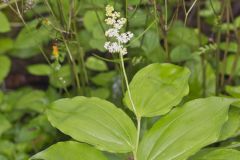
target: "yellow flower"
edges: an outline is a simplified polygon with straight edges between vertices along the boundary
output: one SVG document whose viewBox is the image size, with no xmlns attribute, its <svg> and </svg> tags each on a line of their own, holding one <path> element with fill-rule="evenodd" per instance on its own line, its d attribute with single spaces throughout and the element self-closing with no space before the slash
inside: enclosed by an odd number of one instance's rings
<svg viewBox="0 0 240 160">
<path fill-rule="evenodd" d="M 59 55 L 59 53 L 58 46 L 56 45 L 51 46 L 53 47 L 53 52 L 52 53 L 54 58 L 57 59 L 58 59 Z"/>
<path fill-rule="evenodd" d="M 51 23 L 48 19 L 44 19 L 43 21 L 42 19 L 42 23 L 45 25 L 50 25 Z"/>
</svg>

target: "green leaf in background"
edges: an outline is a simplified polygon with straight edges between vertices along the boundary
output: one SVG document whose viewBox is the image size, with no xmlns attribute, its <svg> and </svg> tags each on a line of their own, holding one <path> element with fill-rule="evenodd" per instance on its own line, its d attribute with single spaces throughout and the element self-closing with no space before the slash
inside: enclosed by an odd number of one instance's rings
<svg viewBox="0 0 240 160">
<path fill-rule="evenodd" d="M 98 71 L 104 71 L 108 70 L 108 68 L 106 62 L 95 57 L 89 57 L 86 61 L 86 67 L 91 70 Z"/>
<path fill-rule="evenodd" d="M 236 66 L 234 72 L 233 71 L 233 76 L 240 76 L 240 59 L 236 59 L 236 55 L 229 55 L 227 58 L 226 64 L 226 68 L 225 72 L 226 70 L 225 74 L 230 75 L 232 74 L 232 69 L 235 62 L 237 60 Z M 223 64 L 221 64 L 221 68 L 223 69 Z"/>
<path fill-rule="evenodd" d="M 203 95 L 205 91 L 205 96 L 211 96 L 215 95 L 216 81 L 216 77 L 215 72 L 211 65 L 210 64 L 206 62 L 206 67 L 205 78 L 206 76 L 205 82 L 205 86 L 206 88 L 204 90 L 203 83 L 203 68 L 200 57 L 196 58 L 198 59 L 188 60 L 185 66 L 189 68 L 191 72 L 191 77 L 190 75 L 189 81 L 190 91 L 188 96 L 188 100 L 194 99 L 203 96 Z"/>
<path fill-rule="evenodd" d="M 7 140 L 5 140 L 1 139 L 0 142 L 0 155 L 4 155 L 8 157 L 11 157 L 12 159 L 12 157 L 15 153 L 15 144 Z"/>
<path fill-rule="evenodd" d="M 27 67 L 28 72 L 34 75 L 41 76 L 47 76 L 51 74 L 52 70 L 50 66 L 46 64 L 33 64 L 35 65 L 31 65 Z"/>
<path fill-rule="evenodd" d="M 8 158 L 3 155 L 0 154 L 0 160 L 8 160 Z"/>
<path fill-rule="evenodd" d="M 40 46 L 44 43 L 48 42 L 50 38 L 50 31 L 43 27 L 36 29 L 36 27 L 39 22 L 39 20 L 34 20 L 30 22 L 20 31 L 20 32 L 18 35 L 14 44 L 14 47 L 17 49 L 35 48 L 39 48 L 37 47 Z"/>
<path fill-rule="evenodd" d="M 56 137 L 55 133 L 56 129 L 53 128 L 47 119 L 48 118 L 44 115 L 40 115 L 32 119 L 26 124 L 22 125 L 18 130 L 16 130 L 14 138 L 14 142 L 21 144 L 25 144 L 28 148 L 32 148 L 34 144 L 34 149 L 41 148 L 47 143 L 45 142 L 53 141 L 51 140 L 55 135 Z M 42 139 L 40 140 L 38 142 L 38 139 Z"/>
<path fill-rule="evenodd" d="M 144 52 L 145 56 L 149 59 L 147 60 L 151 60 L 149 61 L 153 63 L 157 63 L 164 62 L 166 59 L 166 55 L 164 50 L 162 46 L 160 45 L 159 45 L 151 52 Z"/>
<path fill-rule="evenodd" d="M 195 153 L 201 148 L 217 141 L 222 127 L 228 118 L 228 110 L 231 103 L 236 100 L 218 97 L 208 97 L 210 98 L 198 99 L 191 101 L 180 107 L 178 107 L 173 110 L 167 115 L 159 120 L 154 125 L 144 136 L 140 145 L 138 152 L 138 160 L 168 160 L 172 159 L 177 160 L 184 160 Z"/>
<path fill-rule="evenodd" d="M 237 53 L 235 52 L 237 52 L 238 44 L 234 42 L 230 42 L 229 44 L 225 42 L 223 42 L 219 44 L 219 48 L 224 51 L 227 50 L 229 52 Z"/>
<path fill-rule="evenodd" d="M 11 62 L 9 58 L 5 56 L 0 56 L 0 84 L 1 84 L 8 74 L 10 70 L 11 64 Z"/>
<path fill-rule="evenodd" d="M 60 142 L 56 144 L 53 145 L 47 149 L 37 154 L 30 158 L 32 160 L 40 160 L 38 159 L 47 160 L 107 160 L 107 159 L 101 152 L 90 146 L 86 144 L 76 142 L 72 141 L 69 141 L 65 142 Z"/>
<path fill-rule="evenodd" d="M 240 134 L 240 109 L 236 107 L 232 107 L 231 107 L 229 111 L 228 119 L 226 123 L 224 125 L 222 129 L 221 134 L 219 140 L 220 141 L 236 136 Z M 232 105 L 234 106 L 234 104 Z"/>
<path fill-rule="evenodd" d="M 101 51 L 102 52 L 106 51 L 105 47 L 104 49 L 104 44 L 106 41 L 106 39 L 104 38 L 98 39 L 100 38 L 96 39 L 92 38 L 89 42 L 90 45 L 92 49 L 97 49 Z"/>
<path fill-rule="evenodd" d="M 168 33 L 168 42 L 172 44 L 173 45 L 177 45 L 184 44 L 190 47 L 191 48 L 195 48 L 199 46 L 199 43 L 197 34 L 194 30 L 190 28 L 184 27 L 184 25 L 180 24 L 179 24 L 176 22 L 170 29 Z"/>
<path fill-rule="evenodd" d="M 0 54 L 2 54 L 8 51 L 13 48 L 13 40 L 9 38 L 1 38 L 0 41 Z"/>
<path fill-rule="evenodd" d="M 82 31 L 78 33 L 78 37 L 77 37 L 81 45 L 82 48 L 83 46 L 84 51 L 88 51 L 92 49 L 89 43 L 89 42 L 92 38 L 91 32 L 90 32 L 86 30 L 82 30 Z"/>
<path fill-rule="evenodd" d="M 102 86 L 107 86 L 111 84 L 114 80 L 114 77 L 118 74 L 114 71 L 109 71 L 111 72 L 104 73 L 100 73 L 95 76 L 91 78 L 91 80 L 94 84 Z"/>
<path fill-rule="evenodd" d="M 83 23 L 85 27 L 88 31 L 93 32 L 93 30 L 97 27 L 101 29 L 101 25 L 100 23 L 103 23 L 104 19 L 104 13 L 102 11 L 98 12 L 100 11 L 96 11 L 92 10 L 93 11 L 87 11 L 84 16 L 83 19 Z M 98 18 L 99 15 L 99 20 Z M 104 33 L 103 30 L 102 32 Z M 99 21 L 100 19 L 100 22 Z"/>
<path fill-rule="evenodd" d="M 10 29 L 10 25 L 9 22 L 6 16 L 3 12 L 0 12 L 0 23 L 1 21 L 0 28 L 0 33 L 4 33 L 10 31 L 11 27 Z"/>
<path fill-rule="evenodd" d="M 178 66 L 171 64 L 160 64 L 156 63 L 148 66 L 142 69 L 135 75 L 130 84 L 130 88 L 132 96 L 132 99 L 136 108 L 136 113 L 137 111 L 138 116 L 149 117 L 166 114 L 168 112 L 175 106 L 180 103 L 183 97 L 188 94 L 189 89 L 188 84 L 188 79 L 190 74 L 189 69 Z M 125 104 L 132 110 L 133 110 L 128 94 L 126 92 L 124 99 Z"/>
<path fill-rule="evenodd" d="M 0 90 L 0 105 L 3 101 L 4 97 L 4 93 Z"/>
<path fill-rule="evenodd" d="M 235 97 L 236 98 L 240 98 L 240 86 L 231 86 L 229 85 L 225 87 L 225 91 L 231 96 Z"/>
<path fill-rule="evenodd" d="M 175 62 L 179 62 L 187 60 L 191 58 L 191 50 L 187 45 L 183 44 L 179 45 L 174 48 L 173 49 L 170 54 L 171 58 L 172 61 Z"/>
<path fill-rule="evenodd" d="M 146 23 L 147 14 L 146 13 L 144 10 L 139 9 L 137 10 L 133 10 L 129 11 L 128 15 L 129 15 L 130 18 L 128 19 L 129 25 L 129 27 L 136 28 L 144 27 L 146 26 L 145 22 Z M 130 0 L 132 1 L 134 0 Z"/>
<path fill-rule="evenodd" d="M 71 85 L 72 81 L 72 78 L 70 65 L 63 65 L 65 66 L 60 66 L 62 67 L 58 70 L 53 72 L 50 76 L 50 84 L 55 87 L 58 88 L 63 88 L 68 86 Z"/>
<path fill-rule="evenodd" d="M 160 45 L 159 39 L 159 35 L 154 32 L 157 32 L 153 30 L 149 30 L 144 36 L 142 47 L 142 48 L 146 53 L 151 52 Z"/>
<path fill-rule="evenodd" d="M 40 90 L 34 90 L 32 91 L 27 93 L 21 96 L 17 101 L 17 102 L 14 107 L 15 107 L 15 109 L 23 110 L 30 109 L 30 110 L 40 112 L 40 113 L 44 111 L 48 103 L 48 101 L 45 92 Z"/>
<path fill-rule="evenodd" d="M 106 88 L 100 88 L 96 89 L 92 89 L 91 92 L 91 96 L 93 97 L 97 97 L 102 99 L 106 99 L 109 98 L 110 94 L 110 91 Z"/>
<path fill-rule="evenodd" d="M 190 158 L 189 160 L 239 160 L 240 158 L 240 151 L 232 149 L 218 148 L 209 148 L 211 149 L 206 149 L 202 150 L 195 155 Z"/>
<path fill-rule="evenodd" d="M 11 128 L 11 123 L 6 119 L 4 115 L 0 114 L 0 137 L 2 134 L 3 133 L 9 129 Z"/>
<path fill-rule="evenodd" d="M 40 52 L 39 53 L 39 48 L 33 47 L 35 48 L 25 48 L 21 49 L 15 48 L 15 47 L 14 45 L 13 50 L 10 51 L 12 52 L 7 53 L 10 55 L 14 57 L 20 58 L 23 59 L 30 58 L 34 56 L 39 54 Z"/>
<path fill-rule="evenodd" d="M 134 148 L 136 141 L 136 128 L 131 120 L 122 110 L 118 108 L 110 102 L 97 98 L 76 97 L 72 99 L 61 99 L 54 102 L 47 111 L 48 118 L 52 125 L 60 130 L 64 133 L 69 135 L 75 139 L 79 141 L 88 143 L 93 145 L 99 149 L 111 152 L 117 152 L 122 153 L 131 152 Z"/>
</svg>

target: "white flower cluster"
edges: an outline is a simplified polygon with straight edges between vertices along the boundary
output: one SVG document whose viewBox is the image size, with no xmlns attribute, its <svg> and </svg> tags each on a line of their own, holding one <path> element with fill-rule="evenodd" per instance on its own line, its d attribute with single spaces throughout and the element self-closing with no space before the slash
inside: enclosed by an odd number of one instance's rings
<svg viewBox="0 0 240 160">
<path fill-rule="evenodd" d="M 114 42 L 109 42 L 111 41 L 105 42 L 104 48 L 108 50 L 111 53 L 119 53 L 123 55 L 127 54 L 127 48 L 122 45 L 125 44 L 129 42 L 133 36 L 133 35 L 134 34 L 129 31 L 125 33 L 120 33 L 120 29 L 124 26 L 127 20 L 125 19 L 127 18 L 121 18 L 120 12 L 116 12 L 113 7 L 114 6 L 107 5 L 106 8 L 106 14 L 107 18 L 105 20 L 106 24 L 112 27 L 105 32 L 105 36 L 111 38 L 115 38 L 116 41 Z"/>
</svg>

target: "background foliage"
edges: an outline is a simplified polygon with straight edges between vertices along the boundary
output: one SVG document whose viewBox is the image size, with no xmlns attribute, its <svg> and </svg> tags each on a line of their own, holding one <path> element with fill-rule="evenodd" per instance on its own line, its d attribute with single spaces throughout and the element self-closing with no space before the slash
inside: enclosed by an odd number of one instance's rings
<svg viewBox="0 0 240 160">
<path fill-rule="evenodd" d="M 134 35 L 133 39 L 128 45 L 128 54 L 124 57 L 133 99 L 136 103 L 136 111 L 139 116 L 143 117 L 141 126 L 139 152 L 137 156 L 139 160 L 158 159 L 162 160 L 177 159 L 201 160 L 200 159 L 212 160 L 220 158 L 228 160 L 240 159 L 239 147 L 240 103 L 234 100 L 240 98 L 240 39 L 239 35 L 240 23 L 240 3 L 236 0 L 92 0 L 1 0 L 0 6 L 0 160 L 27 160 L 33 155 L 32 159 L 68 159 L 73 155 L 79 155 L 78 160 L 104 159 L 123 160 L 132 158 L 131 152 L 136 144 L 135 135 L 137 131 L 135 125 L 137 121 L 132 112 L 133 110 L 129 98 L 121 69 L 118 65 L 120 61 L 117 55 L 107 53 L 103 46 L 106 40 L 104 33 L 107 27 L 104 21 L 105 17 L 105 5 L 112 4 L 128 21 L 125 29 L 132 31 Z M 58 58 L 54 57 L 53 46 L 58 46 Z M 79 143 L 75 141 L 85 142 L 91 144 Z M 90 97 L 96 98 L 85 98 L 81 96 Z M 39 152 L 47 148 L 45 152 Z"/>
</svg>

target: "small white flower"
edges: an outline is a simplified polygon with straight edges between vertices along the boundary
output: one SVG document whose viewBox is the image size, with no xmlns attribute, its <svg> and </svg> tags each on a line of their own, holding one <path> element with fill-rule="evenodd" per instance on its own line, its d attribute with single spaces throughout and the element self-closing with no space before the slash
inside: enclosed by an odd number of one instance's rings
<svg viewBox="0 0 240 160">
<path fill-rule="evenodd" d="M 104 48 L 108 50 L 109 46 L 110 46 L 110 42 L 105 42 L 104 47 Z"/>
<path fill-rule="evenodd" d="M 106 5 L 106 14 L 107 18 L 105 20 L 106 24 L 111 26 L 113 28 L 108 29 L 105 33 L 105 36 L 110 38 L 114 37 L 115 41 L 116 42 L 105 42 L 104 47 L 108 52 L 113 53 L 118 53 L 123 55 L 127 54 L 127 48 L 122 45 L 125 44 L 129 42 L 133 36 L 133 33 L 129 32 L 124 33 L 120 33 L 120 29 L 126 24 L 127 20 L 126 18 L 121 18 L 120 12 L 116 12 L 112 6 L 108 5 L 107 7 Z"/>
<path fill-rule="evenodd" d="M 105 32 L 105 36 L 108 37 L 115 37 L 119 36 L 119 30 L 114 28 L 111 28 Z"/>
<path fill-rule="evenodd" d="M 130 40 L 131 39 L 132 39 L 134 35 L 132 32 L 128 31 L 127 34 Z"/>
<path fill-rule="evenodd" d="M 108 18 L 106 19 L 105 20 L 106 24 L 108 25 L 112 25 L 117 22 L 116 21 L 114 18 Z"/>
<path fill-rule="evenodd" d="M 118 36 L 117 35 L 117 39 L 120 43 L 124 43 L 125 44 L 129 42 L 133 36 L 133 33 L 129 32 L 125 33 L 123 33 Z"/>
<path fill-rule="evenodd" d="M 117 11 L 113 12 L 111 16 L 116 19 L 117 17 L 118 19 L 121 15 L 120 12 L 115 12 Z"/>
<path fill-rule="evenodd" d="M 127 54 L 127 48 L 123 48 L 120 50 L 120 54 L 124 55 Z"/>
<path fill-rule="evenodd" d="M 113 25 L 114 25 L 114 28 L 121 29 L 125 24 L 127 20 L 125 19 L 127 18 L 120 18 L 122 19 L 118 19 Z"/>
<path fill-rule="evenodd" d="M 112 16 L 112 13 L 114 10 L 113 6 L 107 5 L 106 8 L 106 16 Z"/>
<path fill-rule="evenodd" d="M 118 42 L 105 42 L 104 46 L 106 50 L 107 49 L 110 53 L 117 53 L 124 52 L 124 49 L 122 45 L 117 43 Z"/>
</svg>

